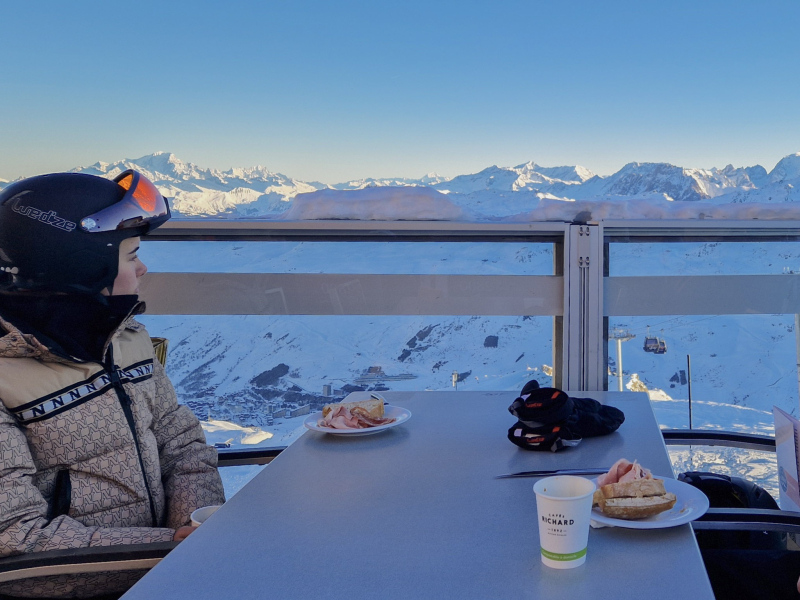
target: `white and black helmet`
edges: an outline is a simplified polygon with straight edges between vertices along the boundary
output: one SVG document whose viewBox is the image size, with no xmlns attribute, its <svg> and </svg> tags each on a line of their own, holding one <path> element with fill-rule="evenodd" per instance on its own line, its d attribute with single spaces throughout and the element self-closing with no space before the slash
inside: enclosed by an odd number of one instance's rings
<svg viewBox="0 0 800 600">
<path fill-rule="evenodd" d="M 168 203 L 152 183 L 136 171 L 128 170 L 111 180 L 91 175 L 74 173 L 58 173 L 33 177 L 10 184 L 0 194 L 0 290 L 44 290 L 60 292 L 94 294 L 111 287 L 117 275 L 120 243 L 127 238 L 142 235 L 162 224 L 170 218 Z"/>
</svg>

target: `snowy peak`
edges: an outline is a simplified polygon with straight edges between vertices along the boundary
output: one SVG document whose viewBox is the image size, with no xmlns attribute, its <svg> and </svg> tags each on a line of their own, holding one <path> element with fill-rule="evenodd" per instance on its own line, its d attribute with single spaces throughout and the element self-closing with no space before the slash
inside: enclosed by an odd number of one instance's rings
<svg viewBox="0 0 800 600">
<path fill-rule="evenodd" d="M 753 184 L 757 187 L 761 187 L 768 182 L 768 174 L 765 168 L 759 165 L 751 167 L 747 167 L 743 169 L 746 173 L 750 179 Z"/>
<path fill-rule="evenodd" d="M 512 192 L 523 191 L 550 193 L 563 190 L 567 185 L 579 185 L 592 178 L 594 174 L 589 170 L 579 166 L 543 167 L 532 161 L 513 167 L 503 167 L 493 166 L 474 174 L 458 176 L 450 180 L 433 185 L 438 189 L 452 193 L 470 194 L 485 190 L 504 191 Z"/>
<path fill-rule="evenodd" d="M 235 167 L 221 173 L 223 177 L 246 181 L 259 180 L 268 180 L 278 178 L 289 179 L 280 174 L 271 172 L 267 168 L 260 165 L 246 168 L 241 168 Z"/>
<path fill-rule="evenodd" d="M 81 167 L 71 170 L 75 172 L 93 174 L 108 177 L 113 177 L 128 169 L 135 169 L 155 183 L 170 181 L 188 181 L 194 179 L 204 179 L 215 176 L 210 169 L 203 169 L 191 163 L 186 163 L 177 158 L 173 153 L 158 152 L 135 159 L 125 159 L 112 163 L 98 162 L 88 167 Z"/>
<path fill-rule="evenodd" d="M 158 152 L 129 162 L 136 165 L 142 170 L 146 170 L 153 173 L 157 173 L 183 179 L 196 178 L 210 173 L 205 169 L 200 169 L 195 165 L 191 163 L 185 163 L 176 157 L 174 154 L 165 152 Z"/>
<path fill-rule="evenodd" d="M 171 153 L 159 152 L 135 159 L 127 159 L 111 163 L 99 162 L 89 167 L 72 170 L 112 178 L 127 169 L 135 169 L 155 183 L 166 196 L 170 197 L 173 210 L 177 216 L 223 215 L 254 216 L 284 211 L 291 200 L 299 193 L 310 192 L 325 186 L 305 183 L 271 171 L 264 167 L 234 168 L 224 171 L 202 168 L 192 163 L 184 162 Z"/>
<path fill-rule="evenodd" d="M 431 186 L 448 180 L 447 178 L 431 173 L 419 179 L 407 178 L 366 178 L 353 180 L 328 186 L 333 189 L 342 190 L 355 190 L 373 187 L 395 187 L 418 186 Z"/>
<path fill-rule="evenodd" d="M 774 183 L 800 178 L 800 152 L 787 156 L 780 160 L 775 167 L 769 174 L 769 182 Z"/>
<path fill-rule="evenodd" d="M 515 168 L 520 174 L 525 173 L 536 173 L 552 180 L 575 183 L 582 183 L 590 179 L 596 175 L 593 172 L 581 166 L 568 166 L 546 167 L 538 165 L 531 161 Z"/>
<path fill-rule="evenodd" d="M 757 187 L 751 177 L 751 173 L 758 181 L 763 181 L 766 171 L 761 167 L 736 168 L 731 165 L 722 168 L 702 169 L 678 167 L 667 163 L 629 163 L 616 173 L 605 180 L 599 192 L 605 195 L 630 196 L 640 196 L 652 193 L 664 194 L 673 200 L 680 201 L 698 201 L 716 197 L 734 190 L 747 191 Z"/>
<path fill-rule="evenodd" d="M 697 201 L 709 197 L 704 191 L 692 173 L 682 168 L 666 163 L 629 163 L 618 172 L 608 178 L 600 190 L 606 195 L 629 196 L 639 196 L 655 192 L 665 194 L 674 200 L 691 201 Z"/>
<path fill-rule="evenodd" d="M 495 165 L 473 174 L 457 176 L 451 180 L 432 186 L 441 191 L 446 191 L 452 193 L 468 194 L 480 191 L 491 189 L 507 191 L 512 191 L 514 184 L 519 177 L 519 173 L 515 170 L 510 168 L 502 168 Z"/>
</svg>

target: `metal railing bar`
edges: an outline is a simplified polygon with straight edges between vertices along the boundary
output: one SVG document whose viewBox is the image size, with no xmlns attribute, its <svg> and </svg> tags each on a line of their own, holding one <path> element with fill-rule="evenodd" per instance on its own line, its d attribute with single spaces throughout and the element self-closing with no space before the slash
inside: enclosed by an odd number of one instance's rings
<svg viewBox="0 0 800 600">
<path fill-rule="evenodd" d="M 74 573 L 85 573 L 150 568 L 156 564 L 170 551 L 177 546 L 179 542 L 160 542 L 156 543 L 101 547 L 93 547 L 37 552 L 3 558 L 0 562 L 0 582 L 12 581 L 25 578 Z"/>
<path fill-rule="evenodd" d="M 750 509 L 710 508 L 707 512 L 691 524 L 695 530 L 735 530 L 776 531 L 800 533 L 800 513 L 788 511 L 763 509 Z"/>
<path fill-rule="evenodd" d="M 666 445 L 701 445 L 734 447 L 771 452 L 776 452 L 775 438 L 771 436 L 724 431 L 704 430 L 683 430 L 663 429 L 662 434 Z"/>
<path fill-rule="evenodd" d="M 465 241 L 476 242 L 531 241 L 556 243 L 562 242 L 567 223 L 556 222 L 546 223 L 486 223 L 431 221 L 301 221 L 186 219 L 173 219 L 147 236 L 145 239 L 171 241 L 211 240 L 218 241 L 226 240 L 321 241 Z"/>
<path fill-rule="evenodd" d="M 709 219 L 700 220 L 615 220 L 603 221 L 605 241 L 615 243 L 644 243 L 686 241 L 795 241 L 800 240 L 800 221 L 778 220 L 771 221 L 739 220 L 727 220 L 713 221 Z"/>
<path fill-rule="evenodd" d="M 278 446 L 276 447 L 263 448 L 233 449 L 218 449 L 218 467 L 225 467 L 249 465 L 264 465 L 269 463 L 288 447 L 286 446 Z"/>
</svg>

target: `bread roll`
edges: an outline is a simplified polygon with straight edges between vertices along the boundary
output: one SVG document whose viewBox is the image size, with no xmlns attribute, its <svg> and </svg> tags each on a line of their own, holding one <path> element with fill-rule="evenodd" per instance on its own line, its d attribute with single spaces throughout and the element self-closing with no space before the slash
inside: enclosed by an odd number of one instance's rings
<svg viewBox="0 0 800 600">
<path fill-rule="evenodd" d="M 671 509 L 676 504 L 676 496 L 670 492 L 660 495 L 641 497 L 627 497 L 605 498 L 601 504 L 601 510 L 605 515 L 613 518 L 626 519 L 639 519 L 649 517 Z"/>
</svg>

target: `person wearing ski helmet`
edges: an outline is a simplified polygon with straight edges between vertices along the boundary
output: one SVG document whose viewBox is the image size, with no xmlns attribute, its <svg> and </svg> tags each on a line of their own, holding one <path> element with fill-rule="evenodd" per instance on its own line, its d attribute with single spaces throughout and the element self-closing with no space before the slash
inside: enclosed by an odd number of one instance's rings
<svg viewBox="0 0 800 600">
<path fill-rule="evenodd" d="M 133 317 L 145 310 L 138 298 L 138 280 L 147 270 L 137 256 L 139 238 L 171 218 L 168 204 L 156 187 L 141 174 L 129 169 L 112 180 L 85 174 L 61 173 L 33 177 L 10 184 L 0 192 L 0 487 L 7 497 L 0 504 L 0 556 L 55 549 L 180 540 L 191 534 L 190 513 L 198 507 L 224 503 L 224 493 L 216 465 L 216 451 L 207 445 L 198 421 L 187 407 L 179 405 L 161 364 L 154 357 L 148 333 Z M 0 584 L 0 593 L 32 597 L 86 597 L 123 591 L 143 575 L 142 570 L 114 573 L 44 577 Z"/>
<path fill-rule="evenodd" d="M 38 176 L 8 185 L 0 195 L 0 270 L 5 276 L 0 282 L 0 287 L 13 290 L 41 290 L 70 293 L 95 294 L 111 286 L 116 275 L 120 243 L 125 239 L 146 234 L 171 218 L 168 205 L 155 186 L 137 172 L 128 170 L 122 173 L 113 181 L 87 174 L 63 173 Z"/>
</svg>

